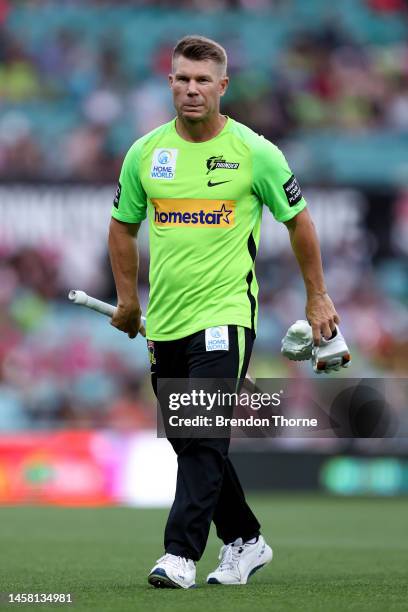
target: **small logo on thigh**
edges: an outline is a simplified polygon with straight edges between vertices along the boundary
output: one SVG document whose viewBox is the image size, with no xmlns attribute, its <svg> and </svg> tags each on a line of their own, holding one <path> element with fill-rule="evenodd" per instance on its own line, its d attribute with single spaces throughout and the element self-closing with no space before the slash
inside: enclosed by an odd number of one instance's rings
<svg viewBox="0 0 408 612">
<path fill-rule="evenodd" d="M 156 364 L 155 352 L 154 347 L 154 341 L 148 340 L 147 342 L 147 346 L 149 354 L 149 359 L 151 364 L 154 365 Z"/>
<path fill-rule="evenodd" d="M 220 326 L 205 329 L 205 337 L 206 351 L 213 351 L 220 350 L 229 351 L 229 344 L 228 325 Z"/>
</svg>

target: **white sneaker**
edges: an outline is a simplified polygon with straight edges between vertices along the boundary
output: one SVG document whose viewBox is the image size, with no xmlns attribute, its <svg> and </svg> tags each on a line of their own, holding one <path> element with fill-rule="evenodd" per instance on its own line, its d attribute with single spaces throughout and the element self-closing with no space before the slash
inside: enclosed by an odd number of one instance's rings
<svg viewBox="0 0 408 612">
<path fill-rule="evenodd" d="M 266 543 L 263 537 L 260 535 L 257 542 L 253 543 L 244 543 L 240 537 L 231 544 L 222 546 L 219 556 L 221 562 L 215 571 L 209 574 L 207 578 L 207 583 L 212 584 L 223 584 L 227 585 L 246 584 L 251 575 L 269 563 L 272 559 L 273 555 L 273 551 Z"/>
<path fill-rule="evenodd" d="M 331 339 L 327 340 L 323 337 L 321 338 L 319 346 L 313 347 L 312 358 L 313 369 L 317 373 L 329 373 L 334 371 L 338 371 L 341 367 L 349 367 L 351 359 L 349 349 L 338 326 L 336 326 L 336 335 Z"/>
<path fill-rule="evenodd" d="M 167 553 L 158 560 L 148 576 L 148 582 L 156 588 L 182 588 L 186 589 L 195 587 L 196 568 L 193 560 L 181 557 Z"/>
</svg>

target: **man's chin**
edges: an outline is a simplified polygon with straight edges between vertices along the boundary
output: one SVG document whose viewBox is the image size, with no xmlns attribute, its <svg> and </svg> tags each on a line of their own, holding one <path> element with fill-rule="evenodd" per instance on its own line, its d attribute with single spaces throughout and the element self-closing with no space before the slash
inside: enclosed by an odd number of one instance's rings
<svg viewBox="0 0 408 612">
<path fill-rule="evenodd" d="M 189 110 L 183 109 L 180 114 L 181 118 L 182 118 L 187 121 L 192 122 L 198 122 L 202 121 L 205 117 L 205 113 L 203 111 L 199 110 Z"/>
</svg>

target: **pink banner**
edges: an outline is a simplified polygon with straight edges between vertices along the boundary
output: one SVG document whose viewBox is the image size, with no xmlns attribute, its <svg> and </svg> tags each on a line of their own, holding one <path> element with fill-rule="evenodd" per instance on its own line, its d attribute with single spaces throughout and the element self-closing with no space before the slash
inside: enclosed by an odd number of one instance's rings
<svg viewBox="0 0 408 612">
<path fill-rule="evenodd" d="M 0 437 L 0 504 L 37 504 L 95 506 L 118 503 L 115 493 L 119 459 L 116 446 L 111 438 L 106 434 L 85 431 L 77 432 L 64 431 L 55 433 L 28 433 Z"/>
</svg>

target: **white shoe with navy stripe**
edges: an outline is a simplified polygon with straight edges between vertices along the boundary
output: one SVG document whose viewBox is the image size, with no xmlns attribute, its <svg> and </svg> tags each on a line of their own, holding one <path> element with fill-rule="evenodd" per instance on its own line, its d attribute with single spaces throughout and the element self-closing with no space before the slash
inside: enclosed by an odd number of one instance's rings
<svg viewBox="0 0 408 612">
<path fill-rule="evenodd" d="M 229 585 L 246 584 L 249 578 L 257 571 L 269 563 L 273 557 L 273 552 L 260 534 L 257 541 L 252 543 L 248 542 L 244 543 L 240 537 L 231 544 L 222 546 L 219 556 L 221 562 L 215 571 L 209 574 L 207 578 L 207 583 L 212 584 L 220 584 Z"/>
<path fill-rule="evenodd" d="M 167 553 L 158 560 L 148 576 L 148 582 L 156 588 L 182 588 L 186 589 L 195 587 L 196 568 L 193 560 L 181 557 Z"/>
</svg>

